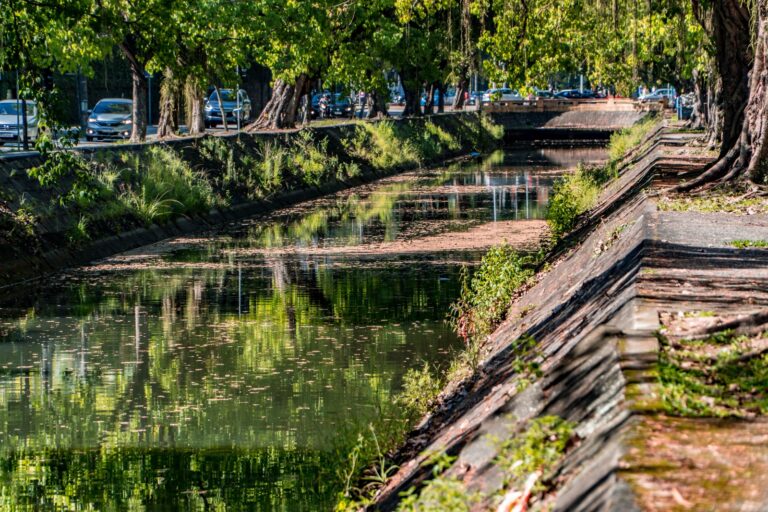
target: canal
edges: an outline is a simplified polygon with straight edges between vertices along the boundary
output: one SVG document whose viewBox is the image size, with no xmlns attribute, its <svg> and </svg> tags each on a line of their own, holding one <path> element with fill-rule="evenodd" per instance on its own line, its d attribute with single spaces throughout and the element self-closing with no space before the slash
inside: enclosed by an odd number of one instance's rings
<svg viewBox="0 0 768 512">
<path fill-rule="evenodd" d="M 353 433 L 388 410 L 408 368 L 444 363 L 461 344 L 444 320 L 450 304 L 459 294 L 461 265 L 476 263 L 487 248 L 504 240 L 521 248 L 535 248 L 544 232 L 544 217 L 552 180 L 579 163 L 603 160 L 602 149 L 527 148 L 494 154 L 482 161 L 407 173 L 197 236 L 169 240 L 54 276 L 37 286 L 5 291 L 0 303 L 0 508 L 18 510 L 328 510 L 340 488 L 333 462 Z"/>
</svg>

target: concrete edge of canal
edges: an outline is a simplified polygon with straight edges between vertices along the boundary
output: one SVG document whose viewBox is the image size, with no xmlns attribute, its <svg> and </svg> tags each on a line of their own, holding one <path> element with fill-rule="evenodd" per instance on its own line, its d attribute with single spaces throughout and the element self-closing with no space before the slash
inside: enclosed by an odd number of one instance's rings
<svg viewBox="0 0 768 512">
<path fill-rule="evenodd" d="M 396 510 L 403 492 L 419 491 L 433 476 L 431 462 L 435 453 L 447 453 L 457 459 L 441 476 L 457 481 L 466 493 L 484 497 L 472 510 L 496 510 L 508 477 L 499 465 L 500 441 L 519 435 L 526 424 L 534 418 L 557 416 L 573 423 L 576 440 L 547 482 L 548 491 L 536 497 L 533 507 L 561 511 L 600 510 L 638 510 L 642 504 L 666 502 L 673 508 L 692 504 L 674 486 L 660 482 L 659 468 L 672 475 L 691 460 L 653 460 L 648 445 L 654 446 L 649 423 L 666 421 L 657 387 L 656 364 L 659 358 L 660 313 L 711 310 L 726 314 L 768 305 L 768 260 L 763 249 L 737 249 L 730 243 L 739 239 L 768 240 L 768 215 L 745 216 L 660 211 L 648 191 L 702 170 L 710 158 L 706 155 L 692 156 L 681 150 L 693 136 L 662 130 L 641 152 L 631 155 L 620 176 L 604 190 L 599 204 L 571 237 L 575 247 L 561 252 L 535 284 L 514 303 L 507 321 L 489 338 L 483 361 L 475 375 L 462 381 L 449 383 L 433 412 L 421 420 L 398 455 L 399 469 L 376 496 L 374 507 L 379 510 Z M 518 342 L 528 336 L 536 340 L 543 375 L 524 388 L 514 364 Z M 727 506 L 738 509 L 747 499 L 736 494 L 726 498 L 716 493 L 708 499 L 731 499 Z M 717 468 L 708 467 L 688 478 L 716 479 Z"/>
</svg>

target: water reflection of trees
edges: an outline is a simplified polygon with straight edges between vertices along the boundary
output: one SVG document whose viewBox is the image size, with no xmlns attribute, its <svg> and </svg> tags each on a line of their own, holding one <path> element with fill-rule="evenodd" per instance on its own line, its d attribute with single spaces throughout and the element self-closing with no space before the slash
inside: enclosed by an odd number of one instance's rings
<svg viewBox="0 0 768 512">
<path fill-rule="evenodd" d="M 520 200 L 509 175 L 494 169 L 494 182 L 487 181 L 488 175 L 453 167 L 413 182 L 395 182 L 366 196 L 350 195 L 289 222 L 255 225 L 244 238 L 221 237 L 208 244 L 172 256 L 181 263 L 175 270 L 141 270 L 82 277 L 29 294 L 15 303 L 15 316 L 0 320 L 0 498 L 23 509 L 65 502 L 69 508 L 127 508 L 139 504 L 158 509 L 174 509 L 182 493 L 192 508 L 226 502 L 247 509 L 271 509 L 278 501 L 290 510 L 322 508 L 306 505 L 328 491 L 318 473 L 324 466 L 328 441 L 351 417 L 362 422 L 376 414 L 378 404 L 390 402 L 404 371 L 421 360 L 439 360 L 456 340 L 441 320 L 457 291 L 457 266 L 404 264 L 397 261 L 355 260 L 274 255 L 245 258 L 221 249 L 242 246 L 281 247 L 287 244 L 358 244 L 371 232 L 385 240 L 396 237 L 404 224 L 422 219 L 467 219 L 488 214 L 489 204 L 510 211 L 513 196 Z M 477 182 L 492 193 L 430 192 L 431 187 Z M 217 266 L 204 270 L 185 268 L 184 262 L 217 262 Z M 537 200 L 544 185 L 528 188 L 528 200 Z"/>
<path fill-rule="evenodd" d="M 22 450 L 5 453 L 0 460 L 0 509 L 21 511 L 58 510 L 322 510 L 329 508 L 336 491 L 332 459 L 329 453 L 312 450 L 271 448 L 248 450 L 187 450 L 158 448 L 149 450 L 124 449 L 47 450 L 35 452 Z M 312 471 L 296 471 L 297 468 L 312 468 Z"/>
<path fill-rule="evenodd" d="M 455 276 L 441 279 L 420 269 L 340 269 L 294 259 L 270 258 L 265 267 L 244 274 L 238 296 L 238 272 L 217 270 L 203 273 L 145 271 L 122 282 L 113 282 L 110 291 L 99 288 L 93 297 L 78 287 L 69 298 L 64 293 L 54 302 L 81 301 L 76 310 L 81 317 L 55 315 L 55 308 L 41 307 L 33 320 L 25 319 L 19 340 L 2 355 L 6 366 L 20 359 L 39 363 L 22 374 L 5 374 L 0 381 L 7 414 L 0 411 L 3 445 L 35 448 L 72 446 L 99 442 L 106 446 L 141 445 L 204 445 L 209 442 L 237 442 L 247 446 L 317 444 L 321 439 L 309 439 L 320 418 L 331 417 L 328 427 L 348 414 L 349 403 L 362 407 L 388 399 L 404 368 L 402 359 L 425 357 L 437 346 L 449 344 L 452 337 L 440 321 L 455 287 Z M 434 332 L 426 335 L 412 328 L 412 322 L 423 322 Z M 241 412 L 241 406 L 258 408 L 259 413 Z M 69 426 L 83 424 L 75 433 Z M 442 269 L 445 276 L 456 270 Z"/>
</svg>

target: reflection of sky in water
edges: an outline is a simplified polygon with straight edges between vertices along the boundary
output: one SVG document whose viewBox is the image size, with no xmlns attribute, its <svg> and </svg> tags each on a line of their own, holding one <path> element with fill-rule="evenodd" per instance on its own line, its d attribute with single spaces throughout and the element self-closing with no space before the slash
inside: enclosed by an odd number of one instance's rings
<svg viewBox="0 0 768 512">
<path fill-rule="evenodd" d="M 240 224 L 199 245 L 164 256 L 164 261 L 178 261 L 178 268 L 69 273 L 52 285 L 26 291 L 0 309 L 0 445 L 3 455 L 0 473 L 5 505 L 51 503 L 69 492 L 73 503 L 107 509 L 129 494 L 159 510 L 199 505 L 201 497 L 247 510 L 321 508 L 334 493 L 332 474 L 318 484 L 318 476 L 328 469 L 323 461 L 339 433 L 372 419 L 397 391 L 406 369 L 431 361 L 439 364 L 459 342 L 442 319 L 459 290 L 459 261 L 476 255 L 431 255 L 366 259 L 259 254 L 241 255 L 231 249 L 295 245 L 340 246 L 431 235 L 497 220 L 542 217 L 552 179 L 532 169 L 528 153 L 518 155 L 527 169 L 499 157 L 489 163 L 419 173 L 409 180 L 393 180 L 362 193 L 341 194 L 306 209 Z"/>
</svg>

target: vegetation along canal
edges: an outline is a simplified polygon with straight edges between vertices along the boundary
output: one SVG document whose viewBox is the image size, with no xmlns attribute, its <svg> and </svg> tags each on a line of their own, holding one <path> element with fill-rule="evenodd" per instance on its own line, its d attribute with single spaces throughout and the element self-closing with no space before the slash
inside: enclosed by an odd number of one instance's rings
<svg viewBox="0 0 768 512">
<path fill-rule="evenodd" d="M 495 154 L 482 162 L 408 173 L 196 237 L 171 240 L 69 272 L 0 304 L 0 500 L 29 508 L 106 509 L 146 509 L 321 510 L 330 508 L 342 485 L 337 460 L 349 451 L 359 429 L 398 409 L 391 407 L 407 369 L 446 361 L 462 344 L 444 321 L 450 304 L 459 295 L 461 265 L 476 262 L 486 249 L 507 239 L 514 246 L 535 248 L 544 232 L 544 214 L 552 181 L 559 172 L 605 158 L 602 149 L 527 149 Z"/>
</svg>

